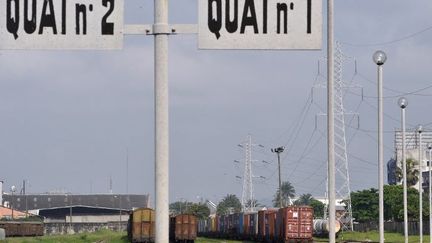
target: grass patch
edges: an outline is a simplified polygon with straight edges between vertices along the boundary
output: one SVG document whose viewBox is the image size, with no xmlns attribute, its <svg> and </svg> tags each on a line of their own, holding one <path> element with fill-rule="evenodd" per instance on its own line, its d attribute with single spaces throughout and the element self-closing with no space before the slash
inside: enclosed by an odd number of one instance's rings
<svg viewBox="0 0 432 243">
<path fill-rule="evenodd" d="M 124 243 L 128 242 L 126 232 L 115 232 L 108 230 L 102 230 L 94 233 L 86 233 L 71 235 L 44 236 L 38 237 L 20 237 L 8 238 L 5 240 L 0 242 L 5 243 Z"/>
<path fill-rule="evenodd" d="M 366 242 L 379 242 L 379 232 L 377 231 L 371 231 L 367 232 L 345 232 L 341 233 L 337 239 L 337 242 L 353 241 Z M 386 232 L 385 235 L 385 242 L 398 243 L 404 243 L 404 235 L 399 233 L 390 233 Z M 414 236 L 409 236 L 409 242 L 416 243 L 420 242 L 419 237 L 418 235 L 412 235 Z M 328 242 L 328 238 L 316 238 L 314 239 L 318 242 Z M 423 241 L 425 242 L 429 242 L 429 235 L 424 235 L 423 237 Z"/>
</svg>

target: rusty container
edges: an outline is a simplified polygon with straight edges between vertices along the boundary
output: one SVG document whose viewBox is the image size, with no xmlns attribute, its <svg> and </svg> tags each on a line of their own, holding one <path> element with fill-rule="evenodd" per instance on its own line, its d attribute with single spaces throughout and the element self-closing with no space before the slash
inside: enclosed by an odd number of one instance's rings
<svg viewBox="0 0 432 243">
<path fill-rule="evenodd" d="M 197 220 L 196 216 L 188 214 L 180 214 L 182 215 L 178 215 L 173 218 L 174 224 L 175 222 L 173 229 L 175 235 L 174 238 L 177 241 L 181 241 L 185 240 L 189 241 L 193 241 L 196 239 L 197 235 Z"/>
<path fill-rule="evenodd" d="M 313 234 L 313 208 L 306 206 L 292 206 L 288 207 L 279 209 L 277 217 L 278 237 L 280 242 L 287 242 L 299 240 L 305 241 L 306 240 L 312 240 Z"/>
<path fill-rule="evenodd" d="M 154 242 L 155 232 L 155 213 L 153 209 L 147 208 L 140 208 L 133 211 L 131 219 L 131 237 L 132 242 Z"/>
<path fill-rule="evenodd" d="M 264 209 L 266 210 L 262 210 L 258 211 L 258 239 L 262 241 L 269 242 L 273 241 L 275 239 L 276 231 L 276 218 L 278 211 L 278 209 Z"/>
</svg>

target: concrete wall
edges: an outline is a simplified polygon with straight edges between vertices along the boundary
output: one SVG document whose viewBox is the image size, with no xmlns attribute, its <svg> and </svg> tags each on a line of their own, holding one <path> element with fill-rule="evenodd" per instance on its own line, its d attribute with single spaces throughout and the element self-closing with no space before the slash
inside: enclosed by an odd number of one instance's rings
<svg viewBox="0 0 432 243">
<path fill-rule="evenodd" d="M 69 234 L 86 233 L 90 233 L 98 231 L 104 229 L 115 231 L 127 231 L 127 222 L 123 222 L 120 224 L 117 222 L 111 222 L 107 223 L 72 223 L 71 225 L 68 223 L 44 223 L 44 235 L 62 235 Z"/>
<path fill-rule="evenodd" d="M 0 181 L 0 206 L 4 205 L 3 204 L 3 181 Z"/>
<path fill-rule="evenodd" d="M 75 223 L 97 223 L 116 222 L 120 222 L 118 221 L 127 222 L 129 218 L 129 216 L 127 215 L 122 215 L 120 218 L 120 215 L 109 215 L 93 216 L 89 215 L 87 216 L 72 216 L 72 222 Z M 70 216 L 66 216 L 66 221 L 64 222 L 70 222 Z"/>
</svg>

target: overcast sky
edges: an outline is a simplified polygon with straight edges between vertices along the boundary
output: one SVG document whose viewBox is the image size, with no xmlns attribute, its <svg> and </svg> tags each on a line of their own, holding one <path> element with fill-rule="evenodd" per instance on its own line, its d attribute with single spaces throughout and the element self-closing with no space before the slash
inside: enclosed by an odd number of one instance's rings
<svg viewBox="0 0 432 243">
<path fill-rule="evenodd" d="M 109 189 L 109 178 L 112 177 L 114 193 L 127 193 L 126 167 L 127 149 L 129 160 L 129 193 L 149 193 L 154 199 L 154 156 L 153 37 L 126 36 L 123 51 L 0 51 L 0 159 L 1 163 L 0 178 L 4 180 L 6 192 L 12 184 L 19 187 L 23 180 L 29 180 L 28 192 L 35 193 L 63 190 L 75 193 L 106 193 Z M 232 161 L 243 159 L 243 152 L 238 145 L 251 133 L 254 143 L 265 145 L 253 151 L 253 175 L 266 177 L 254 181 L 255 198 L 269 204 L 277 186 L 276 156 L 270 152 L 270 148 L 283 145 L 287 147 L 282 159 L 282 179 L 292 182 L 298 194 L 309 193 L 322 197 L 325 192 L 326 164 L 326 117 L 315 115 L 326 111 L 325 89 L 314 89 L 312 100 L 311 91 L 314 84 L 325 82 L 325 48 L 320 51 L 220 51 L 198 50 L 197 35 L 179 35 L 170 37 L 169 63 L 170 105 L 170 201 L 185 200 L 197 201 L 200 197 L 217 201 L 227 194 L 241 195 L 242 183 L 236 176 L 242 176 L 244 163 L 237 164 Z M 399 0 L 336 0 L 336 36 L 346 57 L 343 74 L 346 82 L 363 87 L 364 99 L 360 99 L 361 89 L 350 89 L 345 96 L 345 110 L 360 113 L 360 129 L 357 129 L 357 118 L 346 115 L 349 165 L 352 191 L 377 186 L 376 97 L 376 66 L 372 61 L 372 55 L 376 49 L 383 49 L 389 57 L 384 67 L 385 103 L 385 161 L 393 157 L 393 131 L 400 126 L 400 110 L 396 104 L 399 95 L 432 85 L 432 30 L 428 30 L 408 38 L 404 38 L 432 26 L 432 2 L 424 0 L 405 1 Z M 408 95 L 407 122 L 409 128 L 418 124 L 426 124 L 432 130 L 431 88 L 414 95 Z M 153 19 L 153 0 L 125 0 L 125 24 L 151 24 Z M 197 23 L 197 0 L 178 0 L 170 2 L 170 23 Z M 323 35 L 323 48 L 327 44 Z"/>
</svg>

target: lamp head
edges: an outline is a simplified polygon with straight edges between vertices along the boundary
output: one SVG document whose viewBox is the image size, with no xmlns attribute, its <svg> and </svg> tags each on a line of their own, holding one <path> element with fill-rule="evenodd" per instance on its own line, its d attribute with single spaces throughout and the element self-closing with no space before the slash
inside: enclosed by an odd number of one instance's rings
<svg viewBox="0 0 432 243">
<path fill-rule="evenodd" d="M 422 125 L 418 125 L 417 130 L 418 133 L 422 133 L 423 130 Z"/>
<path fill-rule="evenodd" d="M 398 104 L 400 107 L 400 108 L 404 109 L 406 108 L 408 104 L 408 100 L 404 97 L 401 97 L 400 99 L 399 97 Z"/>
<path fill-rule="evenodd" d="M 380 50 L 379 50 L 375 52 L 373 56 L 373 61 L 379 66 L 383 65 L 386 61 L 387 60 L 387 56 L 386 56 L 385 52 L 384 52 Z"/>
</svg>

